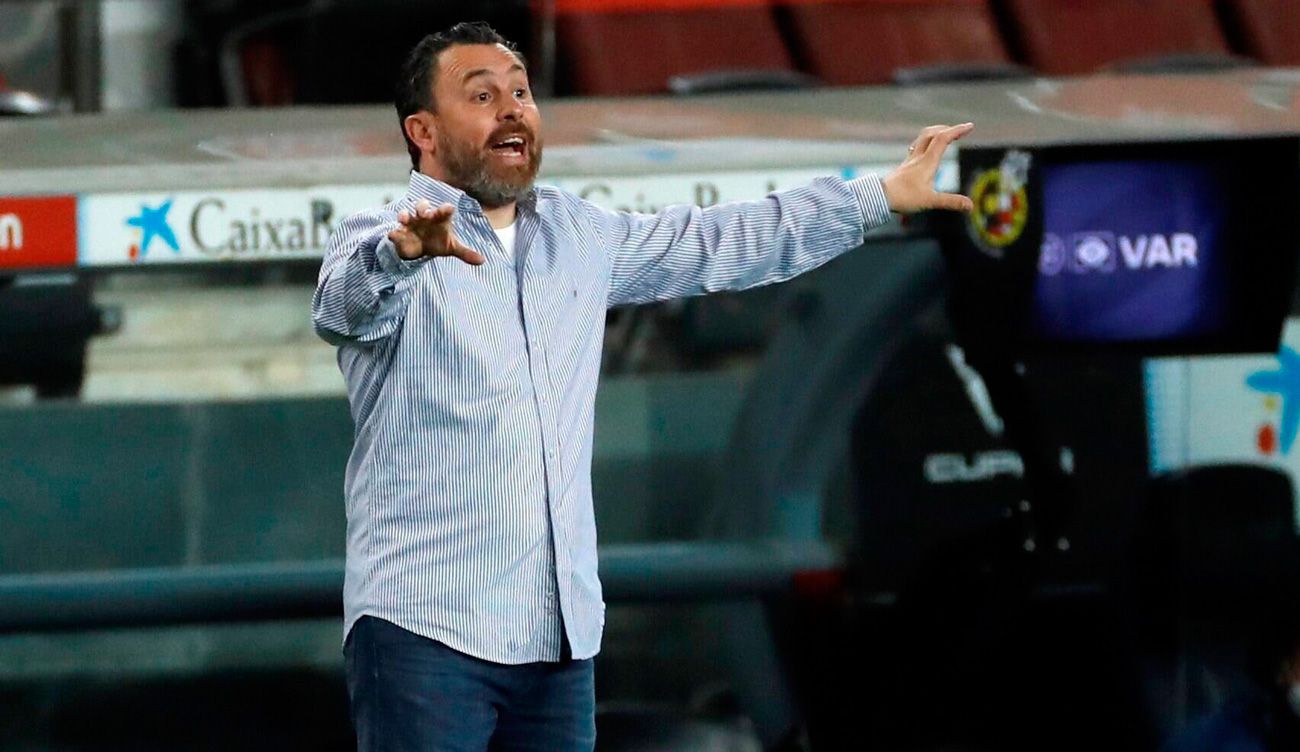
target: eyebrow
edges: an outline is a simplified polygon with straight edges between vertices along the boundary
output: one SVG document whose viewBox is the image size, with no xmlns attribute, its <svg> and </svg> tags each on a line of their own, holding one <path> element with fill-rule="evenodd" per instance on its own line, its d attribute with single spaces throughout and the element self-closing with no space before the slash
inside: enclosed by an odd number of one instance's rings
<svg viewBox="0 0 1300 752">
<path fill-rule="evenodd" d="M 462 80 L 462 84 L 467 83 L 473 78 L 485 75 L 489 75 L 493 73 L 491 69 L 485 68 L 481 68 L 470 71 L 463 76 Z M 515 63 L 505 72 L 508 74 L 517 72 L 526 72 L 525 68 L 520 63 Z"/>
</svg>

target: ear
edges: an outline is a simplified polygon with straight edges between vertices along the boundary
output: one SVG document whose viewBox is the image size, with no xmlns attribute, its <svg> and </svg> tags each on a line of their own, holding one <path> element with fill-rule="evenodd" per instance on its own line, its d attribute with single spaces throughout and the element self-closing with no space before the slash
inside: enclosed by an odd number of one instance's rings
<svg viewBox="0 0 1300 752">
<path fill-rule="evenodd" d="M 409 139 L 419 147 L 422 152 L 429 153 L 435 152 L 437 141 L 436 120 L 432 113 L 425 111 L 419 111 L 406 117 L 403 124 L 406 133 Z"/>
</svg>

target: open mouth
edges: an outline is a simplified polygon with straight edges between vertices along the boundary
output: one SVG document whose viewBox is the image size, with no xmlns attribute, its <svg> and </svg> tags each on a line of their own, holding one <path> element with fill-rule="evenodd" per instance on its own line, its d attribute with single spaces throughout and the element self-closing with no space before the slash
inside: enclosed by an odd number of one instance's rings
<svg viewBox="0 0 1300 752">
<path fill-rule="evenodd" d="M 492 144 L 491 151 L 498 155 L 506 157 L 518 157 L 523 158 L 526 154 L 527 144 L 525 139 L 521 136 L 517 135 L 513 135 L 496 142 Z"/>
</svg>

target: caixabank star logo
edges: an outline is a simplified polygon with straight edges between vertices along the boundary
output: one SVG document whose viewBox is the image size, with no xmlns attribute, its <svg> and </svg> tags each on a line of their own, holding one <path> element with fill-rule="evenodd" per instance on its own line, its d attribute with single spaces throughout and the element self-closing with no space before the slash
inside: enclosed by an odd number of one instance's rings
<svg viewBox="0 0 1300 752">
<path fill-rule="evenodd" d="M 1259 453 L 1268 456 L 1289 454 L 1300 428 L 1300 353 L 1284 344 L 1277 356 L 1279 367 L 1275 370 L 1260 370 L 1247 376 L 1246 383 L 1251 389 L 1264 394 L 1264 406 L 1267 416 L 1256 430 L 1256 448 Z"/>
<path fill-rule="evenodd" d="M 175 254 L 180 252 L 179 243 L 168 221 L 168 215 L 175 200 L 170 198 L 155 207 L 141 203 L 139 214 L 126 219 L 126 224 L 140 230 L 140 239 L 129 247 L 129 257 L 132 262 L 138 261 L 147 254 L 153 241 L 157 238 L 167 245 Z"/>
</svg>

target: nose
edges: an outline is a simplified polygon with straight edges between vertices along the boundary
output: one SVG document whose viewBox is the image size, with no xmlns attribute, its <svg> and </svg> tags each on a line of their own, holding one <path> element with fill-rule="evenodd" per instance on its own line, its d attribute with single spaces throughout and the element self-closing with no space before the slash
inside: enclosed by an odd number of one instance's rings
<svg viewBox="0 0 1300 752">
<path fill-rule="evenodd" d="M 511 121 L 520 119 L 523 114 L 523 107 L 521 102 L 513 97 L 509 97 L 498 111 L 498 119 L 506 121 Z"/>
</svg>

